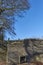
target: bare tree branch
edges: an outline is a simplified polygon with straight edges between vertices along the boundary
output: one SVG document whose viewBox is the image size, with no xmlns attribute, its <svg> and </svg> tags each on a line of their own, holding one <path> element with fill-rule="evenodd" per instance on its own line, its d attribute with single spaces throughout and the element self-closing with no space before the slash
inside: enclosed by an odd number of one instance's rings
<svg viewBox="0 0 43 65">
<path fill-rule="evenodd" d="M 15 15 L 16 13 L 19 17 L 20 15 L 19 14 L 24 11 L 28 10 L 29 9 L 29 5 L 28 0 L 0 0 L 0 23 L 1 21 L 0 25 L 2 22 L 3 29 L 6 30 L 11 33 L 15 34 L 14 27 L 14 25 L 12 28 L 12 24 L 16 21 L 14 21 L 15 20 Z M 13 16 L 14 18 L 14 19 L 13 21 Z"/>
</svg>

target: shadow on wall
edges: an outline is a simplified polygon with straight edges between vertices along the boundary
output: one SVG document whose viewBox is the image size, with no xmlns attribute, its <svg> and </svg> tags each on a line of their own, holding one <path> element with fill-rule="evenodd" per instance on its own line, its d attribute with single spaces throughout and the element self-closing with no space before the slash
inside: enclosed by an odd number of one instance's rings
<svg viewBox="0 0 43 65">
<path fill-rule="evenodd" d="M 27 61 L 29 63 L 31 59 L 32 55 L 30 54 L 28 49 L 29 45 L 29 40 L 27 39 L 25 40 L 24 41 L 24 47 L 27 54 L 28 54 Z"/>
</svg>

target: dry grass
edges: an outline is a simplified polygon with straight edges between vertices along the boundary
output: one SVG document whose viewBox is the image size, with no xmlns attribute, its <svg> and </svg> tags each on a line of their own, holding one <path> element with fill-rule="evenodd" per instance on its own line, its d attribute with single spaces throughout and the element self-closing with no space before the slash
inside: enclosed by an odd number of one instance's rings
<svg viewBox="0 0 43 65">
<path fill-rule="evenodd" d="M 4 53 L 0 52 L 0 65 L 6 65 L 6 52 Z"/>
<path fill-rule="evenodd" d="M 4 61 L 0 61 L 0 65 L 6 65 L 6 62 Z"/>
</svg>

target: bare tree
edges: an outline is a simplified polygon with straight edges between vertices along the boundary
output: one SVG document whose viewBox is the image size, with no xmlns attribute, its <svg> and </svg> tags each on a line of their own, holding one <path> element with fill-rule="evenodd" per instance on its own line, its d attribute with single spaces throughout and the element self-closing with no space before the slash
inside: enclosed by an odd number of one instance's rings
<svg viewBox="0 0 43 65">
<path fill-rule="evenodd" d="M 21 16 L 21 13 L 25 11 L 29 8 L 29 5 L 28 0 L 0 0 L 0 25 L 2 25 L 2 28 L 4 32 L 3 33 L 7 30 L 10 34 L 15 34 L 14 28 L 15 29 L 13 24 L 15 23 L 15 17 L 16 15 Z"/>
</svg>

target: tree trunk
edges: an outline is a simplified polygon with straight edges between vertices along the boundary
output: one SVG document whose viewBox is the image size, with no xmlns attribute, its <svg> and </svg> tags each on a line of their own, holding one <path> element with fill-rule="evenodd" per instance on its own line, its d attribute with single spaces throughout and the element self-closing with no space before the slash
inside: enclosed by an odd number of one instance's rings
<svg viewBox="0 0 43 65">
<path fill-rule="evenodd" d="M 1 26 L 0 29 L 0 40 L 3 41 L 3 30 Z"/>
</svg>

